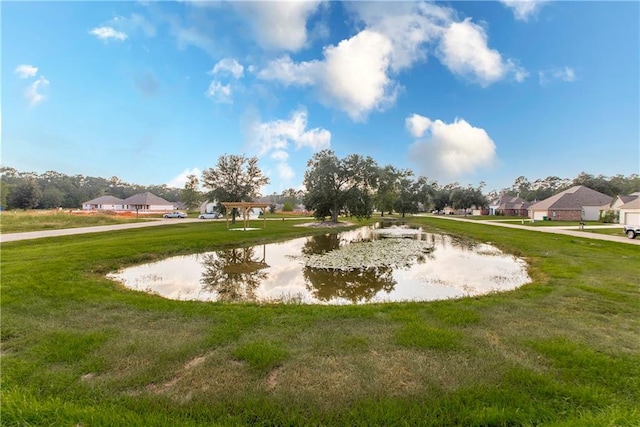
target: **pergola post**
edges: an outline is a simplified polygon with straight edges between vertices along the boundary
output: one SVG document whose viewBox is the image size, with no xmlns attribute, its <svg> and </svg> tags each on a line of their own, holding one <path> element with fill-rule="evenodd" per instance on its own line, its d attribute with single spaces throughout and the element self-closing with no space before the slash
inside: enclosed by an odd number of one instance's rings
<svg viewBox="0 0 640 427">
<path fill-rule="evenodd" d="M 258 208 L 262 209 L 263 213 L 263 229 L 266 229 L 266 207 L 269 205 L 265 203 L 253 202 L 220 202 L 225 208 L 226 211 L 225 214 L 227 229 L 229 229 L 229 221 L 228 217 L 230 208 L 233 213 L 233 208 L 241 209 L 243 217 L 243 229 L 245 232 L 248 226 L 249 216 L 249 210 L 253 208 Z"/>
</svg>

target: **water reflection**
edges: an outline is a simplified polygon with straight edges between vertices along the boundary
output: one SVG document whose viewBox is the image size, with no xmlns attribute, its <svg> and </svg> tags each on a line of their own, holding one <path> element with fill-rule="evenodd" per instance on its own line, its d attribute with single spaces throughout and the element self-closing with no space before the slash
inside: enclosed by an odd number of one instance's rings
<svg viewBox="0 0 640 427">
<path fill-rule="evenodd" d="M 154 263 L 132 267 L 109 276 L 130 288 L 155 293 L 171 299 L 237 302 L 292 302 L 326 304 L 352 304 L 393 301 L 424 301 L 484 294 L 488 292 L 513 289 L 530 281 L 524 262 L 489 245 L 432 233 L 401 225 L 380 224 L 341 233 L 294 239 L 284 242 L 245 248 L 238 248 L 172 258 Z M 311 267 L 305 264 L 305 257 L 321 254 L 340 254 L 348 246 L 385 239 L 396 239 L 393 244 L 400 244 L 408 238 L 421 241 L 431 247 L 428 253 L 414 253 L 404 266 L 374 265 L 363 268 L 333 269 Z M 380 259 L 393 255 L 381 253 Z M 370 246 L 360 245 L 368 250 Z"/>
<path fill-rule="evenodd" d="M 203 272 L 201 282 L 206 293 L 215 293 L 218 300 L 231 302 L 250 301 L 255 301 L 259 298 L 256 292 L 259 285 L 264 281 L 268 274 L 265 270 L 270 266 L 265 262 L 266 254 L 266 244 L 259 248 L 253 247 L 224 250 L 204 254 L 202 260 Z M 261 248 L 261 256 L 256 255 Z"/>
</svg>

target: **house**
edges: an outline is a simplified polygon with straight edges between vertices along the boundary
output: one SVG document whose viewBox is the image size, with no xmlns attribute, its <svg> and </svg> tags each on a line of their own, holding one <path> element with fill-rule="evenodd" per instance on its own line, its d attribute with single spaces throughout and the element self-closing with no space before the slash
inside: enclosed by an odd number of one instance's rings
<svg viewBox="0 0 640 427">
<path fill-rule="evenodd" d="M 92 200 L 82 203 L 82 209 L 86 210 L 118 211 L 123 210 L 124 202 L 123 200 L 113 196 L 107 195 L 106 196 L 102 196 Z"/>
<path fill-rule="evenodd" d="M 489 209 L 489 215 L 519 216 L 525 217 L 528 216 L 528 208 L 533 204 L 519 197 L 503 195 L 490 204 Z"/>
<path fill-rule="evenodd" d="M 175 208 L 174 204 L 149 192 L 145 192 L 131 196 L 123 201 L 124 210 L 134 211 L 139 212 L 139 211 L 146 212 L 165 212 L 174 210 Z"/>
<path fill-rule="evenodd" d="M 624 205 L 635 200 L 635 199 L 640 198 L 640 192 L 635 192 L 629 195 L 619 195 L 614 198 L 609 204 L 602 207 L 601 216 L 604 217 L 608 216 L 609 217 L 616 220 L 617 223 L 620 219 L 620 224 L 623 221 L 620 218 L 620 208 Z"/>
<path fill-rule="evenodd" d="M 619 207 L 619 220 L 620 224 L 629 225 L 636 225 L 640 226 L 640 195 L 635 197 L 635 198 Z"/>
<path fill-rule="evenodd" d="M 612 197 L 580 185 L 572 187 L 546 199 L 531 205 L 528 210 L 530 218 L 534 220 L 566 220 L 570 221 L 589 220 L 599 220 L 602 206 L 611 203 Z"/>
</svg>

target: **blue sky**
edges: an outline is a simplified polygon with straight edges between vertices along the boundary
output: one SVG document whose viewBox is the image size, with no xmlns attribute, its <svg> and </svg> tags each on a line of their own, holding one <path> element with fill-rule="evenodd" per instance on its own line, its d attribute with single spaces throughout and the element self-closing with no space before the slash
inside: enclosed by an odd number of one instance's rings
<svg viewBox="0 0 640 427">
<path fill-rule="evenodd" d="M 222 154 L 242 154 L 260 157 L 260 166 L 272 179 L 264 194 L 301 186 L 307 161 L 318 150 L 331 147 L 340 157 L 355 153 L 372 156 L 380 165 L 392 164 L 445 184 L 456 181 L 464 185 L 486 182 L 486 190 L 506 188 L 521 174 L 532 180 L 553 175 L 571 179 L 581 172 L 607 175 L 640 173 L 640 2 L 551 2 L 543 1 L 465 2 L 191 2 L 1 2 L 2 19 L 2 165 L 40 173 L 49 170 L 109 178 L 115 176 L 128 183 L 183 186 L 186 176 L 214 166 Z"/>
</svg>

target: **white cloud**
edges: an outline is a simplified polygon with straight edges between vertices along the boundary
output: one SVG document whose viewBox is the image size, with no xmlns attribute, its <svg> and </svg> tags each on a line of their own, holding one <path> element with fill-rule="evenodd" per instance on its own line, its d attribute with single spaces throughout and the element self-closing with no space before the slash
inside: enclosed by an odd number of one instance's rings
<svg viewBox="0 0 640 427">
<path fill-rule="evenodd" d="M 287 56 L 274 60 L 264 69 L 257 74 L 259 78 L 279 81 L 286 85 L 312 85 L 317 88 L 321 102 L 345 111 L 354 120 L 364 120 L 371 110 L 377 109 L 381 110 L 395 101 L 397 93 L 397 84 L 388 76 L 389 71 L 392 45 L 389 39 L 376 31 L 364 30 L 353 37 L 342 41 L 336 46 L 331 45 L 324 49 L 324 60 L 295 63 Z"/>
<path fill-rule="evenodd" d="M 24 79 L 32 77 L 35 77 L 38 71 L 38 67 L 26 64 L 22 64 L 24 65 L 19 65 L 14 71 L 14 73 L 18 75 L 19 77 Z"/>
<path fill-rule="evenodd" d="M 33 107 L 43 102 L 45 98 L 44 94 L 40 93 L 48 87 L 50 82 L 41 75 L 36 81 L 29 85 L 25 93 L 25 97 L 28 99 L 29 105 Z"/>
<path fill-rule="evenodd" d="M 217 80 L 213 80 L 210 84 L 205 94 L 207 97 L 211 98 L 217 102 L 222 103 L 232 103 L 231 93 L 231 89 L 230 85 L 224 85 Z"/>
<path fill-rule="evenodd" d="M 302 0 L 303 1 L 257 2 L 232 2 L 233 6 L 248 20 L 253 30 L 256 42 L 265 49 L 275 50 L 298 51 L 306 45 L 308 36 L 306 25 L 308 19 L 318 8 L 322 2 Z"/>
<path fill-rule="evenodd" d="M 527 22 L 530 17 L 535 16 L 548 0 L 500 0 L 504 5 L 512 10 L 514 15 L 516 19 Z"/>
<path fill-rule="evenodd" d="M 409 147 L 409 159 L 416 164 L 420 174 L 436 180 L 455 179 L 472 174 L 478 169 L 491 166 L 496 160 L 496 147 L 493 141 L 484 129 L 474 127 L 462 119 L 457 119 L 452 123 L 445 123 L 440 120 L 431 121 L 429 118 L 422 117 L 430 122 L 426 130 L 431 134 L 425 139 L 416 141 Z"/>
<path fill-rule="evenodd" d="M 498 51 L 488 47 L 488 38 L 484 29 L 467 18 L 463 22 L 453 22 L 445 32 L 438 47 L 438 54 L 441 61 L 450 71 L 459 76 L 475 82 L 484 87 L 488 86 L 504 78 L 510 73 L 514 72 L 516 80 L 520 81 L 524 79 L 526 71 L 516 65 L 510 60 L 505 61 Z"/>
<path fill-rule="evenodd" d="M 408 117 L 405 121 L 406 126 L 410 133 L 416 138 L 421 138 L 430 126 L 431 126 L 432 122 L 429 118 L 417 114 L 413 114 L 412 116 Z"/>
<path fill-rule="evenodd" d="M 225 58 L 217 62 L 209 74 L 215 75 L 220 74 L 226 75 L 230 75 L 237 80 L 243 76 L 244 68 L 241 64 L 239 64 L 235 58 Z"/>
<path fill-rule="evenodd" d="M 184 188 L 184 187 L 188 180 L 188 175 L 194 175 L 200 179 L 201 175 L 201 170 L 196 167 L 190 169 L 188 168 L 184 170 L 179 174 L 171 179 L 166 185 L 173 188 Z"/>
<path fill-rule="evenodd" d="M 101 27 L 97 27 L 91 30 L 89 33 L 106 42 L 111 39 L 122 41 L 126 40 L 128 36 L 124 32 L 118 31 L 111 27 L 107 26 L 103 26 Z"/>
<path fill-rule="evenodd" d="M 571 82 L 575 81 L 575 71 L 570 67 L 566 66 L 562 68 L 553 68 L 545 70 L 539 71 L 539 81 L 540 85 L 544 86 L 548 84 L 553 80 L 558 80 L 566 82 Z"/>
<path fill-rule="evenodd" d="M 269 122 L 257 122 L 252 126 L 251 139 L 251 144 L 260 156 L 268 156 L 278 162 L 277 169 L 281 179 L 290 180 L 294 175 L 293 171 L 287 162 L 289 158 L 288 150 L 293 145 L 295 149 L 308 148 L 317 151 L 330 147 L 331 141 L 331 134 L 328 130 L 320 128 L 307 129 L 307 113 L 303 108 L 293 112 L 289 120 L 277 120 Z"/>
</svg>

